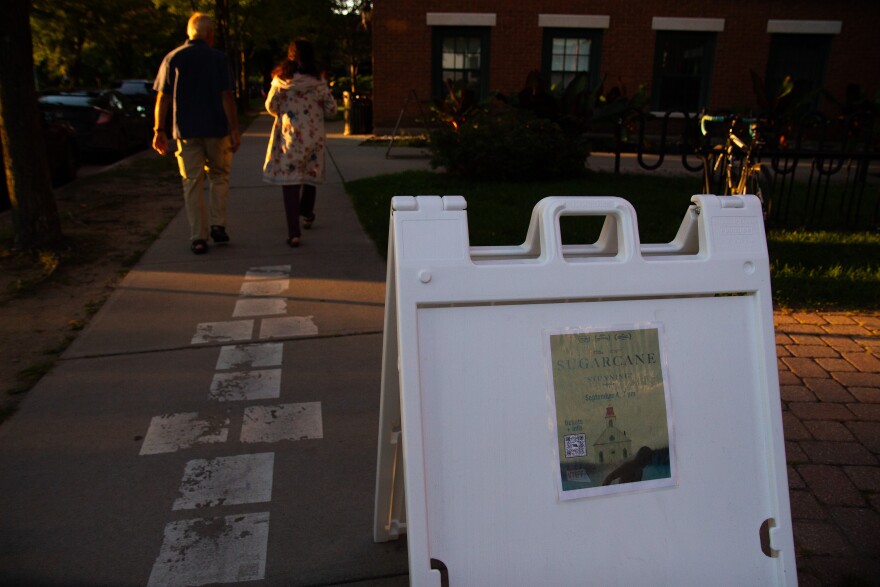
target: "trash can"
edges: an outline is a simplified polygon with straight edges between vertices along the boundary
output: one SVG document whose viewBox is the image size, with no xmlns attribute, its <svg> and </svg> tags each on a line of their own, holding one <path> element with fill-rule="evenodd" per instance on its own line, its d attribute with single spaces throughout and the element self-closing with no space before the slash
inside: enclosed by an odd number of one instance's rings
<svg viewBox="0 0 880 587">
<path fill-rule="evenodd" d="M 345 125 L 344 132 L 345 135 L 371 134 L 373 129 L 372 116 L 372 101 L 368 96 L 356 94 L 353 95 L 349 92 L 343 92 Z"/>
</svg>

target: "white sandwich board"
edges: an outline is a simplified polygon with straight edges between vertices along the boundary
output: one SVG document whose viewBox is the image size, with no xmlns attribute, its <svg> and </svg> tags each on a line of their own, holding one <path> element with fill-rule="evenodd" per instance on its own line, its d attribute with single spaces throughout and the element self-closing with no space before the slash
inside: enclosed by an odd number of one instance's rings
<svg viewBox="0 0 880 587">
<path fill-rule="evenodd" d="M 548 197 L 536 204 L 524 243 L 518 246 L 470 247 L 465 200 L 461 196 L 403 196 L 392 199 L 374 529 L 375 541 L 388 541 L 407 533 L 410 581 L 413 586 L 698 585 L 797 585 L 776 360 L 768 260 L 760 202 L 753 196 L 696 195 L 673 242 L 640 245 L 634 208 L 623 199 L 612 197 Z M 595 244 L 562 245 L 559 218 L 564 215 L 605 216 L 604 226 Z"/>
</svg>

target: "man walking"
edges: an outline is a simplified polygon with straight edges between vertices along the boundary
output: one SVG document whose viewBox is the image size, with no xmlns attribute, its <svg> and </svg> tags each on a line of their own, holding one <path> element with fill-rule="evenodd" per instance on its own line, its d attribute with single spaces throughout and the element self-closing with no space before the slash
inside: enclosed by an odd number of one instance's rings
<svg viewBox="0 0 880 587">
<path fill-rule="evenodd" d="M 230 241 L 226 229 L 226 214 L 232 153 L 239 149 L 240 139 L 232 78 L 226 55 L 213 48 L 214 30 L 212 18 L 205 13 L 194 13 L 188 22 L 187 33 L 190 40 L 164 57 L 153 88 L 158 92 L 155 108 L 155 131 L 152 146 L 163 156 L 169 151 L 168 131 L 177 142 L 176 154 L 182 179 L 185 206 L 190 226 L 191 251 L 196 254 L 206 253 L 208 236 L 217 244 Z M 173 129 L 164 128 L 169 106 L 173 104 Z M 209 182 L 209 194 L 207 208 L 202 194 L 206 170 Z"/>
</svg>

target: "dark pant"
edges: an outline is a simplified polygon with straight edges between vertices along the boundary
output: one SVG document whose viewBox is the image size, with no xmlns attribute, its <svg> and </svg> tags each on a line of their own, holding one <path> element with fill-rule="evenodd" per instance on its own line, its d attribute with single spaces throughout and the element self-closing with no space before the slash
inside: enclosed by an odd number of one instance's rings
<svg viewBox="0 0 880 587">
<path fill-rule="evenodd" d="M 300 185 L 283 185 L 282 190 L 289 237 L 301 236 L 300 223 L 299 218 L 301 216 L 305 218 L 310 218 L 313 214 L 316 197 L 316 188 L 314 185 L 298 184 Z"/>
</svg>

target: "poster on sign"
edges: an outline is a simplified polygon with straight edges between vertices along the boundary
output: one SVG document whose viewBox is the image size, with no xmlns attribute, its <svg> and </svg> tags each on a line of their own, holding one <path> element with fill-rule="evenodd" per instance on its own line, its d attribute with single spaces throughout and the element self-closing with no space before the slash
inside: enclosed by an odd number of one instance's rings
<svg viewBox="0 0 880 587">
<path fill-rule="evenodd" d="M 559 466 L 557 484 L 560 499 L 565 500 L 600 495 L 673 486 L 676 481 L 669 385 L 663 351 L 662 324 L 649 323 L 622 327 L 571 329 L 545 332 L 548 346 L 549 387 Z"/>
</svg>

